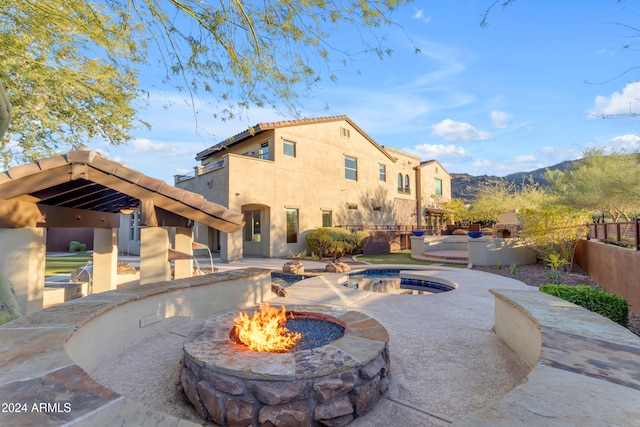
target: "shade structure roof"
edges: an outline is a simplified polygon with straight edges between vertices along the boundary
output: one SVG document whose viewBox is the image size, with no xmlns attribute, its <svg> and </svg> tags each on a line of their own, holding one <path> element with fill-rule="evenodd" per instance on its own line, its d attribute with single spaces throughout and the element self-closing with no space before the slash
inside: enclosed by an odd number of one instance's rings
<svg viewBox="0 0 640 427">
<path fill-rule="evenodd" d="M 144 225 L 152 226 L 173 225 L 195 221 L 224 232 L 234 232 L 240 230 L 244 224 L 242 213 L 231 211 L 220 205 L 207 201 L 202 195 L 174 187 L 161 180 L 150 177 L 104 157 L 94 151 L 82 149 L 68 152 L 64 155 L 42 159 L 37 162 L 14 167 L 0 173 L 0 217 L 5 217 L 4 226 L 8 223 L 16 227 L 30 223 L 25 217 L 40 217 L 39 226 L 79 226 L 50 219 L 54 212 L 56 217 L 70 217 L 68 213 L 92 211 L 94 219 L 103 216 L 102 221 L 127 208 L 138 208 L 143 211 Z M 18 218 L 16 211 L 25 206 L 25 214 Z M 38 210 L 29 212 L 28 205 L 35 205 Z M 15 218 L 7 222 L 6 216 Z M 78 222 L 81 215 L 76 215 Z"/>
</svg>

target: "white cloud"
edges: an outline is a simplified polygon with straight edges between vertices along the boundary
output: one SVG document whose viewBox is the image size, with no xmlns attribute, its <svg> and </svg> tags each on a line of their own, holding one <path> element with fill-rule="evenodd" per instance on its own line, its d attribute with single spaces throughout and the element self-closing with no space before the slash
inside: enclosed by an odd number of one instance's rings
<svg viewBox="0 0 640 427">
<path fill-rule="evenodd" d="M 423 22 L 428 23 L 431 21 L 431 16 L 429 15 L 425 15 L 424 10 L 420 9 L 419 9 L 414 15 L 413 17 Z"/>
<path fill-rule="evenodd" d="M 624 135 L 612 138 L 611 141 L 615 145 L 622 149 L 629 150 L 636 150 L 640 148 L 640 136 L 635 135 L 631 134 L 626 134 L 628 135 Z"/>
<path fill-rule="evenodd" d="M 555 151 L 554 147 L 548 146 L 544 146 L 546 147 L 542 147 L 541 150 L 543 153 L 548 154 L 553 153 Z"/>
<path fill-rule="evenodd" d="M 492 122 L 492 126 L 497 129 L 503 129 L 508 127 L 510 123 L 510 119 L 512 118 L 512 115 L 502 111 L 491 111 L 490 115 Z"/>
<path fill-rule="evenodd" d="M 470 124 L 465 122 L 458 122 L 448 119 L 446 119 L 435 125 L 432 125 L 432 135 L 441 137 L 449 141 L 483 141 L 492 139 L 493 137 L 489 132 L 477 129 Z"/>
<path fill-rule="evenodd" d="M 478 160 L 474 161 L 473 166 L 476 167 L 485 168 L 494 166 L 493 165 L 493 164 L 490 160 L 486 159 L 476 159 Z"/>
<path fill-rule="evenodd" d="M 589 112 L 588 117 L 592 119 L 599 118 L 603 116 L 620 115 L 640 112 L 640 82 L 633 82 L 626 85 L 622 92 L 614 92 L 610 97 L 604 96 L 597 96 L 594 102 L 594 106 Z"/>
<path fill-rule="evenodd" d="M 404 150 L 418 156 L 423 160 L 432 159 L 461 158 L 469 157 L 469 153 L 464 148 L 453 145 L 433 144 L 421 144 L 416 146 L 412 149 Z"/>
<path fill-rule="evenodd" d="M 137 139 L 131 142 L 131 154 L 150 154 L 167 157 L 171 157 L 188 155 L 193 153 L 189 152 L 185 147 L 178 146 L 179 143 L 175 143 L 171 144 L 162 142 L 158 142 L 147 139 Z"/>
<path fill-rule="evenodd" d="M 536 160 L 536 156 L 532 155 L 518 155 L 520 156 L 516 156 L 514 160 L 515 163 L 528 163 L 535 162 Z"/>
</svg>

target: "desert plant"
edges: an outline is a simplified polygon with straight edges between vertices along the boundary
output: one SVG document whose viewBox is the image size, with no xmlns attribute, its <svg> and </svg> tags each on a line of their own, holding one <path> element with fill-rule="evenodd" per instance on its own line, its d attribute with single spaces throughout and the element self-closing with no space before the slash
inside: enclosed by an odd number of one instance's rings
<svg viewBox="0 0 640 427">
<path fill-rule="evenodd" d="M 509 267 L 509 272 L 513 275 L 515 275 L 518 264 L 516 262 L 512 262 Z"/>
<path fill-rule="evenodd" d="M 502 259 L 498 259 L 498 260 L 495 265 L 495 266 L 497 269 L 501 269 L 503 264 Z"/>
<path fill-rule="evenodd" d="M 71 241 L 69 245 L 69 252 L 81 252 L 86 250 L 86 244 L 81 243 L 77 241 Z"/>
<path fill-rule="evenodd" d="M 524 224 L 521 236 L 528 247 L 535 251 L 539 259 L 550 262 L 549 257 L 560 257 L 552 261 L 558 264 L 556 268 L 570 266 L 573 261 L 574 251 L 578 241 L 587 234 L 588 229 L 585 224 L 589 221 L 590 217 L 588 213 L 576 210 L 570 207 L 558 205 L 541 206 L 536 209 L 526 209 L 518 215 L 518 219 Z"/>
<path fill-rule="evenodd" d="M 548 268 L 547 271 L 547 275 L 551 281 L 551 283 L 556 285 L 560 284 L 560 267 L 561 267 L 570 263 L 559 254 L 554 252 L 546 255 L 544 259 Z"/>
<path fill-rule="evenodd" d="M 337 259 L 346 254 L 361 253 L 370 235 L 364 231 L 352 232 L 344 229 L 333 227 L 321 227 L 309 233 L 305 236 L 307 243 L 311 251 L 318 254 L 320 260 L 324 256 L 330 256 Z"/>
<path fill-rule="evenodd" d="M 628 324 L 628 316 L 629 306 L 626 299 L 611 293 L 587 285 L 574 286 L 559 284 L 549 284 L 540 286 L 540 291 L 544 292 L 575 304 L 606 317 L 619 324 L 626 327 Z"/>
</svg>

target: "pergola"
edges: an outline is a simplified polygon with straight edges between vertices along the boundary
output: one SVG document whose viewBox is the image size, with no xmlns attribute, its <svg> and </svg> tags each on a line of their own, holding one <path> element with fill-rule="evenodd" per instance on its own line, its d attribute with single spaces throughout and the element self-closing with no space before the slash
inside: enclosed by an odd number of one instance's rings
<svg viewBox="0 0 640 427">
<path fill-rule="evenodd" d="M 227 233 L 238 231 L 244 226 L 243 215 L 208 201 L 198 194 L 174 187 L 161 180 L 149 177 L 89 150 L 74 150 L 66 154 L 11 168 L 0 174 L 0 266 L 14 286 L 23 315 L 42 309 L 44 288 L 44 267 L 46 252 L 46 229 L 58 227 L 94 228 L 93 293 L 115 289 L 117 285 L 117 239 L 121 210 L 140 209 L 140 285 L 167 280 L 171 277 L 168 265 L 170 249 L 187 255 L 175 261 L 175 278 L 190 277 L 192 273 L 192 261 L 193 223 L 197 222 Z M 172 249 L 170 239 L 170 229 L 175 229 Z"/>
</svg>

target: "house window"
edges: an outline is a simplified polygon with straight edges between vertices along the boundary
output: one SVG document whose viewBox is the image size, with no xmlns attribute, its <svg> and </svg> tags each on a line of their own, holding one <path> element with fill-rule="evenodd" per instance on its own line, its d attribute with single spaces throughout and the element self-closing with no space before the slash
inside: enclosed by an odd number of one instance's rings
<svg viewBox="0 0 640 427">
<path fill-rule="evenodd" d="M 263 143 L 262 143 L 259 150 L 259 159 L 268 160 L 269 160 L 269 143 L 267 142 Z"/>
<path fill-rule="evenodd" d="M 283 140 L 283 154 L 287 156 L 294 157 L 296 157 L 296 145 L 293 141 Z"/>
<path fill-rule="evenodd" d="M 405 175 L 404 184 L 404 192 L 406 193 L 410 193 L 410 179 L 408 175 Z"/>
<path fill-rule="evenodd" d="M 379 167 L 379 180 L 383 182 L 386 182 L 386 165 L 380 164 Z"/>
<path fill-rule="evenodd" d="M 347 206 L 348 209 L 351 210 L 356 210 L 358 209 L 358 205 L 356 204 L 348 203 Z"/>
<path fill-rule="evenodd" d="M 351 137 L 350 136 L 350 129 L 342 127 L 340 129 L 341 136 L 347 138 Z"/>
<path fill-rule="evenodd" d="M 323 212 L 322 210 L 322 227 L 332 227 L 332 211 L 328 210 L 324 210 Z"/>
<path fill-rule="evenodd" d="M 345 178 L 349 180 L 352 180 L 357 181 L 357 159 L 353 157 L 345 156 Z"/>
<path fill-rule="evenodd" d="M 435 195 L 442 196 L 442 180 L 438 179 L 435 179 L 434 185 L 435 189 Z"/>
<path fill-rule="evenodd" d="M 260 242 L 261 240 L 261 229 L 260 210 L 245 211 L 245 241 Z"/>
<path fill-rule="evenodd" d="M 287 243 L 297 243 L 299 227 L 298 217 L 299 219 L 299 213 L 298 209 L 288 208 L 286 210 L 286 233 Z"/>
<path fill-rule="evenodd" d="M 403 177 L 401 173 L 399 173 L 398 176 L 397 187 L 398 185 L 398 192 L 403 192 Z"/>
</svg>

